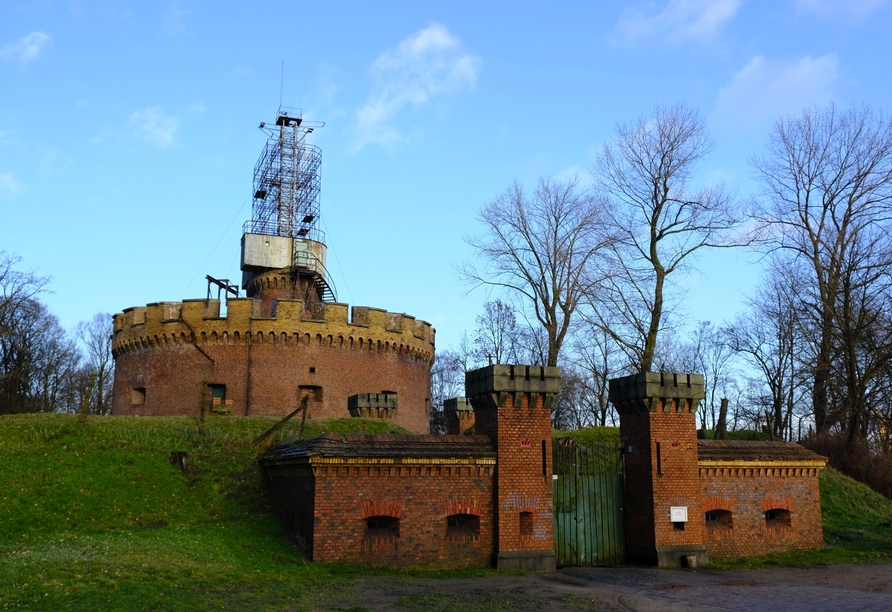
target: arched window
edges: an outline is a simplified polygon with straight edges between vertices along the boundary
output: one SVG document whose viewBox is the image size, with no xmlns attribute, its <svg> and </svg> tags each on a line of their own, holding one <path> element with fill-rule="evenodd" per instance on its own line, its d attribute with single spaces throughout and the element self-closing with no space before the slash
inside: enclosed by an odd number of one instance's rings
<svg viewBox="0 0 892 612">
<path fill-rule="evenodd" d="M 791 525 L 791 514 L 789 510 L 777 508 L 765 511 L 766 528 L 772 529 L 789 528 Z"/>
<path fill-rule="evenodd" d="M 716 509 L 714 510 L 710 510 L 705 513 L 705 517 L 706 527 L 710 529 L 729 529 L 733 528 L 733 522 L 732 513 L 727 510 Z"/>
<path fill-rule="evenodd" d="M 366 525 L 365 538 L 377 540 L 399 538 L 400 522 L 398 518 L 389 516 L 374 516 L 365 519 Z"/>
<path fill-rule="evenodd" d="M 447 539 L 453 538 L 457 538 L 479 537 L 480 531 L 480 520 L 479 516 L 470 514 L 454 514 L 447 517 L 447 528 L 446 535 Z"/>
</svg>

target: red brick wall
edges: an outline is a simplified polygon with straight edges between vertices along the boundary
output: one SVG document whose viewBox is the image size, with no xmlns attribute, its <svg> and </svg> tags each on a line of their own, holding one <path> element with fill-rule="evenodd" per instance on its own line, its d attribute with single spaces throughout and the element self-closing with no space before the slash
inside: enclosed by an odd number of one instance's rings
<svg viewBox="0 0 892 612">
<path fill-rule="evenodd" d="M 704 529 L 706 543 L 711 556 L 727 557 L 757 555 L 793 549 L 813 548 L 823 546 L 818 476 L 819 470 L 815 468 L 700 468 L 703 513 L 716 509 L 727 510 L 732 513 L 732 528 L 708 527 Z M 770 528 L 765 521 L 765 511 L 777 508 L 790 510 L 791 527 Z"/>
<path fill-rule="evenodd" d="M 509 394 L 504 406 L 475 412 L 475 433 L 488 436 L 495 441 L 497 449 L 497 465 L 496 488 L 498 532 L 497 537 L 497 553 L 542 550 L 553 552 L 552 458 L 550 410 L 544 407 L 544 395 L 534 395 L 534 405 L 530 406 L 530 395 L 519 394 L 520 408 L 514 406 L 514 395 Z M 520 516 L 522 512 L 532 513 L 532 533 L 522 535 Z"/>
<path fill-rule="evenodd" d="M 621 419 L 621 435 L 627 448 L 632 445 L 632 452 L 626 454 L 625 476 L 626 481 L 627 552 L 630 559 L 651 563 L 655 561 L 655 548 L 663 546 L 703 545 L 704 515 L 701 506 L 700 483 L 698 469 L 695 414 L 687 412 L 664 412 L 660 404 L 657 411 L 623 415 Z M 685 506 L 688 510 L 688 520 L 683 530 L 677 529 L 670 520 L 671 506 Z M 659 444 L 659 465 L 656 445 Z"/>
<path fill-rule="evenodd" d="M 234 415 L 284 416 L 299 405 L 299 386 L 322 386 L 322 402 L 310 402 L 309 418 L 348 418 L 347 398 L 353 394 L 386 391 L 397 392 L 399 404 L 392 421 L 415 433 L 427 433 L 429 426 L 430 365 L 422 355 L 344 338 L 279 336 L 258 332 L 253 334 L 250 349 L 244 338 L 230 338 L 230 344 L 208 342 L 199 346 L 213 359 L 213 363 L 189 342 L 167 340 L 166 344 L 147 346 L 121 351 L 116 355 L 112 413 L 119 415 L 197 415 L 200 407 L 202 381 L 206 377 L 209 384 L 223 384 Z M 146 388 L 145 405 L 131 405 L 131 388 Z M 245 375 L 250 362 L 250 377 Z"/>
<path fill-rule="evenodd" d="M 452 567 L 488 566 L 493 552 L 493 469 L 489 467 L 450 464 L 390 465 L 314 465 L 316 476 L 312 543 L 309 548 L 312 561 L 343 562 L 391 566 Z M 279 512 L 289 534 L 301 533 L 297 522 L 301 508 L 306 506 L 306 492 L 288 471 L 293 468 L 269 467 L 267 472 L 276 501 L 286 501 L 291 509 Z M 452 514 L 476 514 L 480 517 L 479 538 L 447 538 L 447 517 Z M 366 538 L 366 518 L 379 515 L 393 516 L 399 519 L 399 537 L 391 540 L 371 540 Z"/>
</svg>

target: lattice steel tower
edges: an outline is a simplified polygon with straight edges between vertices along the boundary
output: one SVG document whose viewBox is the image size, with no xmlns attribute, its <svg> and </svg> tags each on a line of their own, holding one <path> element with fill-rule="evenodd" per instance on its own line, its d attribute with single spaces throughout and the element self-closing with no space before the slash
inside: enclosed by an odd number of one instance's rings
<svg viewBox="0 0 892 612">
<path fill-rule="evenodd" d="M 254 168 L 252 217 L 244 226 L 242 245 L 243 288 L 247 290 L 249 296 L 259 295 L 264 303 L 263 312 L 267 315 L 275 311 L 275 300 L 283 298 L 302 299 L 311 312 L 319 301 L 336 301 L 336 295 L 326 273 L 324 234 L 316 225 L 319 219 L 321 149 L 307 142 L 307 136 L 325 123 L 304 121 L 300 110 L 280 107 L 274 125 L 261 123 L 260 128 L 269 137 Z M 282 276 L 287 272 L 290 277 L 290 287 L 282 287 Z M 277 277 L 270 277 L 269 271 L 277 271 Z"/>
</svg>

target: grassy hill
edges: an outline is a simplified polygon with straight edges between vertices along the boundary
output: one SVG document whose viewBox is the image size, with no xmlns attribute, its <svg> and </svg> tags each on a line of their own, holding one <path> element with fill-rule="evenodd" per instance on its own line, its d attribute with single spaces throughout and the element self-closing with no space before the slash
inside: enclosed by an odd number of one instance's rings
<svg viewBox="0 0 892 612">
<path fill-rule="evenodd" d="M 276 421 L 268 419 L 207 418 L 203 437 L 197 434 L 197 419 L 92 417 L 81 427 L 70 415 L 19 415 L 0 418 L 0 609 L 59 609 L 192 610 L 199 608 L 306 610 L 332 586 L 348 579 L 357 570 L 308 564 L 283 534 L 267 503 L 255 458 L 273 442 L 296 436 L 299 423 L 290 423 L 259 447 L 251 442 Z M 347 419 L 332 421 L 307 421 L 306 437 L 325 432 L 406 433 L 381 421 Z M 171 452 L 186 452 L 185 466 L 170 463 Z"/>
<path fill-rule="evenodd" d="M 274 441 L 295 437 L 299 423 L 290 423 L 260 446 L 252 443 L 274 420 L 208 417 L 203 437 L 198 435 L 196 418 L 148 418 L 92 417 L 81 427 L 73 415 L 22 415 L 0 417 L 0 609 L 81 610 L 189 610 L 210 608 L 265 610 L 327 610 L 324 599 L 349 587 L 351 580 L 372 570 L 307 563 L 283 534 L 268 505 L 255 460 Z M 799 564 L 892 558 L 892 502 L 829 469 L 821 479 L 825 534 L 829 546 L 824 551 L 778 555 L 743 562 L 752 565 Z M 327 431 L 379 433 L 397 431 L 379 420 L 308 421 L 306 438 Z M 615 443 L 616 430 L 574 432 L 578 442 Z M 186 453 L 184 465 L 171 461 L 171 452 Z"/>
</svg>

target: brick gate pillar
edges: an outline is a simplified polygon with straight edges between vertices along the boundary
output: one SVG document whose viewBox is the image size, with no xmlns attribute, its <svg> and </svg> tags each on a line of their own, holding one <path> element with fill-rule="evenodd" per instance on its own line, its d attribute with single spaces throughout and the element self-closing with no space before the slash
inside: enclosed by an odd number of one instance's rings
<svg viewBox="0 0 892 612">
<path fill-rule="evenodd" d="M 551 417 L 551 405 L 560 388 L 560 368 L 508 365 L 491 365 L 466 373 L 466 395 L 474 409 L 476 434 L 489 436 L 496 448 L 497 460 L 494 482 L 495 532 L 494 565 L 499 568 L 518 568 L 536 571 L 555 571 L 555 560 L 553 538 Z"/>
<path fill-rule="evenodd" d="M 709 564 L 705 543 L 705 518 L 701 500 L 696 429 L 696 411 L 700 400 L 705 397 L 703 375 L 648 372 L 609 380 L 609 399 L 620 415 L 620 432 L 625 451 L 625 503 L 627 556 L 629 560 L 666 567 L 695 564 L 702 565 Z"/>
</svg>

